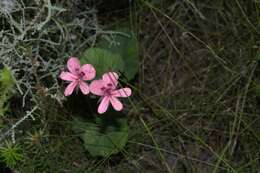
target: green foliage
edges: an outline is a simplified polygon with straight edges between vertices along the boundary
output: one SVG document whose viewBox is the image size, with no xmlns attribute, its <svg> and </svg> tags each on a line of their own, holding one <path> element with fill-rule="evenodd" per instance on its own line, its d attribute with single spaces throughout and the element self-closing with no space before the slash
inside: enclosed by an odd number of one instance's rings
<svg viewBox="0 0 260 173">
<path fill-rule="evenodd" d="M 1 71 L 1 85 L 2 89 L 4 87 L 9 87 L 13 86 L 14 82 L 14 81 L 12 77 L 11 73 L 5 66 Z"/>
<path fill-rule="evenodd" d="M 81 134 L 81 138 L 84 142 L 84 146 L 87 151 L 93 156 L 101 156 L 105 157 L 111 155 L 111 154 L 115 154 L 122 150 L 126 143 L 127 143 L 128 137 L 128 128 L 127 119 L 125 116 L 121 116 L 111 115 L 106 114 L 105 116 L 99 116 L 97 115 L 91 119 L 75 119 L 74 123 L 74 130 L 79 133 Z"/>
<path fill-rule="evenodd" d="M 97 77 L 101 77 L 102 74 L 109 71 L 114 71 L 123 73 L 128 80 L 130 80 L 135 76 L 138 71 L 139 60 L 138 59 L 138 43 L 136 38 L 132 32 L 127 29 L 116 30 L 122 34 L 114 34 L 112 39 L 114 41 L 101 39 L 97 45 L 98 48 L 89 48 L 80 56 L 80 60 L 82 64 L 91 63 L 96 69 Z M 115 154 L 122 150 L 126 143 L 128 138 L 128 130 L 127 119 L 123 116 L 115 116 L 115 113 L 108 115 L 111 113 L 106 113 L 106 116 L 99 117 L 101 116 L 96 115 L 91 119 L 82 120 L 76 119 L 74 123 L 74 130 L 81 133 L 81 137 L 84 142 L 85 149 L 93 156 L 102 156 L 104 157 L 113 154 Z"/>
<path fill-rule="evenodd" d="M 257 97 L 260 98 L 260 84 L 257 84 L 255 87 L 255 92 Z"/>
<path fill-rule="evenodd" d="M 128 29 L 124 28 L 125 29 L 116 29 L 117 34 L 112 35 L 111 39 L 107 39 L 103 38 L 97 44 L 97 48 L 90 48 L 85 51 L 80 57 L 81 62 L 82 64 L 87 63 L 93 64 L 97 71 L 97 76 L 100 77 L 104 73 L 108 71 L 112 71 L 121 72 L 125 75 L 128 80 L 130 80 L 137 74 L 139 66 L 138 51 L 138 42 L 134 34 Z"/>
<path fill-rule="evenodd" d="M 23 157 L 22 150 L 20 146 L 16 144 L 12 144 L 11 142 L 7 141 L 6 140 L 5 146 L 1 147 L 0 150 L 0 156 L 1 160 L 3 160 L 6 164 L 8 167 L 12 167 L 16 165 L 19 161 L 21 161 Z"/>
<path fill-rule="evenodd" d="M 97 77 L 99 77 L 104 73 L 110 71 L 123 72 L 124 70 L 124 63 L 122 59 L 119 55 L 115 54 L 112 53 L 106 50 L 98 48 L 89 48 L 81 55 L 80 60 L 82 64 L 90 63 L 91 64 L 95 67 L 97 73 Z"/>
<path fill-rule="evenodd" d="M 126 69 L 125 67 L 124 75 L 128 78 L 126 79 L 130 80 L 137 74 L 139 66 L 138 49 L 138 42 L 136 36 L 129 29 L 125 28 L 123 29 L 117 29 L 115 30 L 124 34 L 113 34 L 112 40 L 105 39 L 101 39 L 98 43 L 97 46 L 101 48 L 103 48 L 121 56 L 125 64 Z"/>
<path fill-rule="evenodd" d="M 256 60 L 260 61 L 260 51 L 258 51 L 255 58 L 256 58 Z"/>
<path fill-rule="evenodd" d="M 6 104 L 8 100 L 14 93 L 13 86 L 14 88 L 15 83 L 12 76 L 10 71 L 5 67 L 1 70 L 0 71 L 0 115 L 1 117 L 5 115 L 3 114 L 9 109 L 8 104 Z"/>
</svg>

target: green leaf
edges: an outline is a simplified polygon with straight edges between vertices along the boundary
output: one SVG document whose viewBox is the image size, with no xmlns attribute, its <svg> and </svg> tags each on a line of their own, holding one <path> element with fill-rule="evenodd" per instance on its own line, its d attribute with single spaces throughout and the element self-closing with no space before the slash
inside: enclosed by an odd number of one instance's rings
<svg viewBox="0 0 260 173">
<path fill-rule="evenodd" d="M 112 154 L 115 154 L 122 150 L 126 144 L 128 139 L 128 129 L 127 118 L 124 116 L 119 116 L 111 115 L 105 114 L 107 115 L 94 115 L 96 116 L 91 118 L 85 119 L 75 119 L 73 124 L 74 126 L 73 128 L 76 133 L 81 133 L 81 137 L 84 142 L 84 146 L 87 151 L 93 156 L 101 156 L 106 157 Z"/>
<path fill-rule="evenodd" d="M 14 87 L 15 83 L 12 76 L 11 72 L 7 69 L 9 68 L 4 67 L 1 71 L 0 69 L 0 116 L 4 116 L 5 112 L 9 110 L 9 104 L 7 103 L 9 99 L 13 96 L 14 92 Z M 1 126 L 1 121 L 0 124 Z"/>
<path fill-rule="evenodd" d="M 8 87 L 9 88 L 13 86 L 14 85 L 14 81 L 12 77 L 11 73 L 5 66 L 0 72 L 0 81 L 1 87 L 7 88 L 5 87 Z"/>
<path fill-rule="evenodd" d="M 255 86 L 255 90 L 256 96 L 260 98 L 260 84 L 258 84 Z"/>
<path fill-rule="evenodd" d="M 128 80 L 130 80 L 137 74 L 139 66 L 138 47 L 138 43 L 137 39 L 133 33 L 128 29 L 126 28 L 122 28 L 124 29 L 117 29 L 116 31 L 122 34 L 113 34 L 111 39 L 107 39 L 103 38 L 97 43 L 97 47 L 99 47 L 110 51 L 121 56 L 126 66 L 124 71 L 124 75 L 126 76 Z"/>
<path fill-rule="evenodd" d="M 257 51 L 256 58 L 255 56 L 256 60 L 260 61 L 260 50 L 258 53 Z"/>
<path fill-rule="evenodd" d="M 106 50 L 98 48 L 89 48 L 80 56 L 80 60 L 82 64 L 86 64 L 87 63 L 91 64 L 95 67 L 97 75 L 97 77 L 101 77 L 101 75 L 109 71 L 122 72 L 124 71 L 124 63 L 120 55 L 114 54 Z"/>
</svg>

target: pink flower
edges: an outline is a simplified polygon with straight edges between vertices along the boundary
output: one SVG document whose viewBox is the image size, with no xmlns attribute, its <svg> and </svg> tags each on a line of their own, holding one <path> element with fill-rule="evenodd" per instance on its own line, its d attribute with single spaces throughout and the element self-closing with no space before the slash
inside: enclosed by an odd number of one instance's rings
<svg viewBox="0 0 260 173">
<path fill-rule="evenodd" d="M 108 72 L 110 73 L 106 73 L 103 75 L 101 80 L 94 80 L 90 85 L 90 91 L 94 94 L 100 96 L 102 96 L 102 99 L 100 104 L 98 108 L 98 113 L 102 114 L 103 113 L 107 110 L 110 103 L 111 103 L 113 107 L 116 111 L 120 111 L 123 109 L 123 105 L 122 104 L 119 100 L 118 97 L 129 97 L 131 94 L 131 89 L 129 88 L 116 89 L 118 82 L 118 77 L 117 73 L 113 72 Z"/>
<path fill-rule="evenodd" d="M 64 71 L 60 74 L 60 78 L 63 80 L 71 82 L 66 88 L 64 93 L 66 97 L 67 96 L 71 95 L 76 86 L 79 86 L 80 89 L 83 94 L 87 95 L 89 92 L 89 86 L 84 82 L 94 78 L 96 74 L 95 68 L 90 64 L 86 64 L 82 66 L 81 66 L 79 61 L 78 59 L 74 57 L 70 57 L 70 58 L 67 63 L 67 67 L 69 71 L 70 72 L 66 72 Z"/>
</svg>

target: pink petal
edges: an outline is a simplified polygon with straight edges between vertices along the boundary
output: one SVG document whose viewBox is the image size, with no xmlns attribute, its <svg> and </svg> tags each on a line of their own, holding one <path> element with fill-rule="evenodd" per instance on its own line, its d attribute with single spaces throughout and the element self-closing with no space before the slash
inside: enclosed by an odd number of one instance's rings
<svg viewBox="0 0 260 173">
<path fill-rule="evenodd" d="M 112 93 L 111 94 L 115 97 L 129 97 L 132 93 L 131 89 L 129 88 L 123 88 L 121 89 L 112 91 Z"/>
<path fill-rule="evenodd" d="M 76 80 L 77 77 L 71 73 L 69 72 L 62 72 L 59 77 L 63 80 L 68 81 L 72 81 Z"/>
<path fill-rule="evenodd" d="M 111 85 L 111 83 L 113 87 L 111 88 L 116 88 L 116 87 L 118 83 L 118 79 L 119 77 L 117 73 L 113 72 L 108 72 L 110 73 L 105 73 L 102 77 L 103 81 L 108 85 Z"/>
<path fill-rule="evenodd" d="M 85 80 L 91 80 L 95 77 L 96 73 L 96 71 L 94 67 L 90 64 L 86 64 L 81 67 L 81 71 L 84 72 L 85 75 L 84 75 L 82 79 Z"/>
<path fill-rule="evenodd" d="M 80 80 L 79 87 L 80 89 L 83 94 L 86 95 L 89 93 L 89 87 L 85 82 L 81 81 Z"/>
<path fill-rule="evenodd" d="M 116 111 L 121 111 L 123 109 L 123 105 L 122 104 L 116 97 L 110 97 L 110 101 L 113 107 Z"/>
<path fill-rule="evenodd" d="M 71 95 L 76 86 L 77 86 L 78 82 L 76 81 L 71 82 L 66 88 L 64 93 L 66 97 L 67 96 Z"/>
<path fill-rule="evenodd" d="M 104 95 L 104 93 L 102 89 L 100 88 L 104 87 L 104 82 L 101 80 L 94 80 L 90 85 L 90 92 L 96 95 L 100 96 Z"/>
<path fill-rule="evenodd" d="M 109 97 L 105 96 L 102 100 L 98 108 L 98 113 L 103 114 L 105 112 L 106 112 L 107 109 L 109 105 Z"/>
<path fill-rule="evenodd" d="M 68 60 L 67 65 L 68 69 L 72 74 L 77 75 L 78 75 L 78 71 L 80 70 L 80 64 L 79 60 L 75 57 L 72 57 Z"/>
</svg>

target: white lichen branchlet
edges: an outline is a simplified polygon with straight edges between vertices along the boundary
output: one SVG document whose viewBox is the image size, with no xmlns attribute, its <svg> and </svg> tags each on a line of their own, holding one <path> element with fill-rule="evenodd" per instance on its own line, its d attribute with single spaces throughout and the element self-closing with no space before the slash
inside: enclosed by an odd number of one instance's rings
<svg viewBox="0 0 260 173">
<path fill-rule="evenodd" d="M 0 135 L 0 146 L 3 142 L 2 141 L 8 136 L 11 134 L 12 139 L 13 143 L 15 143 L 15 139 L 12 138 L 15 138 L 14 133 L 15 133 L 14 130 L 22 123 L 27 119 L 30 117 L 33 119 L 31 120 L 35 120 L 34 115 L 33 117 L 33 113 L 38 109 L 38 106 L 35 106 L 31 111 L 27 111 L 25 116 L 24 116 L 14 124 L 6 131 L 1 134 Z"/>
<path fill-rule="evenodd" d="M 0 8 L 3 12 L 8 13 L 9 13 L 13 10 L 14 10 L 16 5 L 16 1 L 14 0 L 1 0 L 0 3 Z"/>
</svg>

